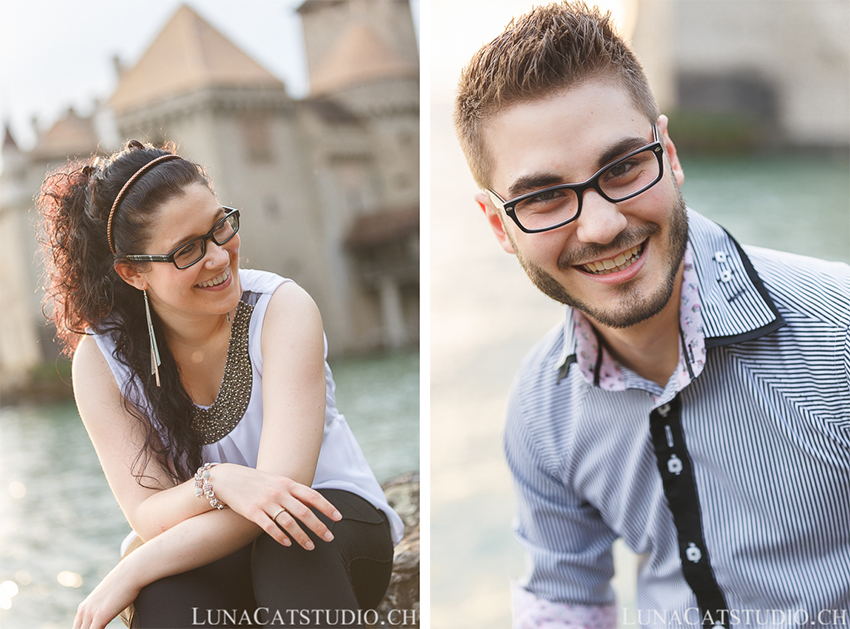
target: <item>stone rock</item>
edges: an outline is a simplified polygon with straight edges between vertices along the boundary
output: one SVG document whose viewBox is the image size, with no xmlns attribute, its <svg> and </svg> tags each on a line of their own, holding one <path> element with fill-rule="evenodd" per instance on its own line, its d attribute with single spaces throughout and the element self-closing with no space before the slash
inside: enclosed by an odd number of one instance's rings
<svg viewBox="0 0 850 629">
<path fill-rule="evenodd" d="M 368 626 L 373 627 L 400 626 L 412 629 L 420 627 L 420 530 L 419 473 L 411 472 L 396 477 L 386 482 L 383 486 L 388 501 L 405 523 L 405 533 L 403 539 L 395 548 L 393 572 L 388 590 L 383 600 L 377 609 L 377 622 Z"/>
</svg>

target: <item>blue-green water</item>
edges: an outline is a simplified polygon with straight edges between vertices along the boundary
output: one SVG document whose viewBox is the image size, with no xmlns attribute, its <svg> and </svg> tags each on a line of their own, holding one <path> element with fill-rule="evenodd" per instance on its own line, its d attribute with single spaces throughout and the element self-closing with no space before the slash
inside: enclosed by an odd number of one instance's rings
<svg viewBox="0 0 850 629">
<path fill-rule="evenodd" d="M 850 164 L 847 160 L 805 157 L 790 159 L 786 158 L 752 157 L 712 159 L 682 156 L 686 176 L 682 191 L 688 205 L 722 225 L 742 244 L 756 245 L 836 261 L 850 262 Z"/>
<path fill-rule="evenodd" d="M 0 413 L 0 610 L 1 629 L 57 629 L 70 627 L 77 605 L 118 560 L 118 547 L 129 529 L 101 471 L 97 458 L 72 402 L 60 405 L 5 408 Z M 382 356 L 336 361 L 332 365 L 337 385 L 337 407 L 344 413 L 379 481 L 419 468 L 419 353 L 410 352 Z M 124 627 L 116 619 L 109 627 Z"/>
</svg>

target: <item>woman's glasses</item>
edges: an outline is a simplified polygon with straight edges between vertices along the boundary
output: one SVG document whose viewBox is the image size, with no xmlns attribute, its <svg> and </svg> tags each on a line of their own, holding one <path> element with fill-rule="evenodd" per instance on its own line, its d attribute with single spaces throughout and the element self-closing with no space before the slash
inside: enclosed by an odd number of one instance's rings
<svg viewBox="0 0 850 629">
<path fill-rule="evenodd" d="M 184 243 L 166 255 L 155 255 L 135 254 L 123 256 L 130 261 L 158 262 L 171 262 L 179 269 L 184 269 L 195 264 L 205 256 L 207 240 L 211 240 L 219 246 L 223 245 L 235 236 L 239 229 L 239 219 L 240 213 L 238 209 L 222 206 L 226 213 L 213 227 L 207 234 Z"/>
</svg>

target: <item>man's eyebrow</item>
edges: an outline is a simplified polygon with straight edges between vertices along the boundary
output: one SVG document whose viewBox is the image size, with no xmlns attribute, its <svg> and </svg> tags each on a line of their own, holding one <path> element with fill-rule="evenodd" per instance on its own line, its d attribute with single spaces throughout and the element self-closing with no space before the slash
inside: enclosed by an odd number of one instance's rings
<svg viewBox="0 0 850 629">
<path fill-rule="evenodd" d="M 551 186 L 566 183 L 561 176 L 550 174 L 531 174 L 519 178 L 508 188 L 508 199 L 512 199 L 527 193 Z"/>
<path fill-rule="evenodd" d="M 205 234 L 200 234 L 175 241 L 172 241 L 172 245 L 166 250 L 172 251 L 178 248 L 183 245 L 203 236 L 208 232 L 203 233 Z M 223 217 L 225 213 L 224 207 L 220 207 L 210 228 Z"/>
<path fill-rule="evenodd" d="M 610 146 L 599 156 L 596 166 L 597 171 L 618 158 L 632 151 L 639 149 L 648 144 L 645 138 L 639 137 L 627 137 L 616 142 Z"/>
</svg>

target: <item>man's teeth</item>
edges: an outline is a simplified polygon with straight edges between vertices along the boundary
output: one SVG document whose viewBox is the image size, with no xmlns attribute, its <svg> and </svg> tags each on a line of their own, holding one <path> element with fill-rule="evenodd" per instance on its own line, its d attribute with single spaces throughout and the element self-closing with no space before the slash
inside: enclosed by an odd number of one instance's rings
<svg viewBox="0 0 850 629">
<path fill-rule="evenodd" d="M 208 281 L 198 284 L 199 287 L 212 287 L 220 284 L 227 280 L 230 275 L 230 270 L 228 267 L 225 272 L 218 276 Z"/>
<path fill-rule="evenodd" d="M 643 244 L 641 244 L 613 258 L 602 261 L 593 262 L 583 265 L 582 268 L 587 272 L 600 275 L 604 275 L 624 270 L 633 264 L 639 257 L 642 250 Z"/>
</svg>

